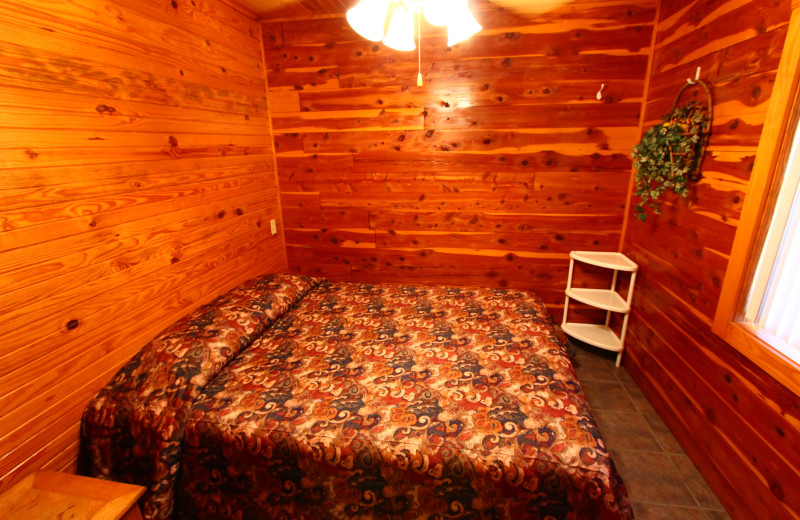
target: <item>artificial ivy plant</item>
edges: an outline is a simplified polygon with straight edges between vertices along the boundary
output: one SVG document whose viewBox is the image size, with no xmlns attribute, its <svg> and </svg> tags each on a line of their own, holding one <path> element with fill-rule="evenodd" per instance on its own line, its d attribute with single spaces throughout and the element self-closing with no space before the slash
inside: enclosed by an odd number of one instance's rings
<svg viewBox="0 0 800 520">
<path fill-rule="evenodd" d="M 665 191 L 670 190 L 686 199 L 689 191 L 686 183 L 690 180 L 698 180 L 694 176 L 699 169 L 708 135 L 710 120 L 707 108 L 692 100 L 686 106 L 674 108 L 661 118 L 663 122 L 650 128 L 634 148 L 632 156 L 634 160 L 636 193 L 640 200 L 636 205 L 636 217 L 645 222 L 648 208 L 656 215 L 661 215 L 658 200 Z"/>
</svg>

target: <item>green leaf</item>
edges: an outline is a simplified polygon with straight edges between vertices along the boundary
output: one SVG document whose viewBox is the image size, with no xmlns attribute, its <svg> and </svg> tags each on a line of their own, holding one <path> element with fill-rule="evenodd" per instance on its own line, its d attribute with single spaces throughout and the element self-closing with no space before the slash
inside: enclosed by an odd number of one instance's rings
<svg viewBox="0 0 800 520">
<path fill-rule="evenodd" d="M 684 198 L 688 197 L 689 190 L 686 184 L 690 174 L 696 170 L 703 151 L 701 148 L 703 132 L 710 127 L 707 109 L 693 101 L 682 107 L 676 108 L 662 117 L 663 123 L 655 125 L 646 131 L 639 142 L 633 149 L 635 193 L 641 200 L 636 206 L 636 216 L 644 222 L 648 205 L 655 214 L 660 215 L 660 209 L 657 201 L 665 190 L 669 189 Z"/>
</svg>

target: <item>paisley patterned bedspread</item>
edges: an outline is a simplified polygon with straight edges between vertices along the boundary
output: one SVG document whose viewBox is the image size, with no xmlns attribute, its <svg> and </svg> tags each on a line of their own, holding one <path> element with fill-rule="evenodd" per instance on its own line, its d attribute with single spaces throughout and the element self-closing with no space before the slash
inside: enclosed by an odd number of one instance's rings
<svg viewBox="0 0 800 520">
<path fill-rule="evenodd" d="M 538 298 L 526 291 L 335 283 L 315 281 L 299 292 L 308 292 L 198 389 L 191 408 L 181 408 L 180 449 L 163 466 L 176 477 L 174 518 L 191 519 L 330 518 L 443 519 L 447 518 L 566 519 L 632 519 L 628 497 L 591 416 L 566 353 L 565 340 Z M 85 424 L 87 446 L 103 445 L 102 431 L 94 439 Z M 144 507 L 149 518 L 165 517 L 171 510 Z M 107 468 L 92 473 L 114 479 L 114 470 Z M 95 465 L 104 465 L 101 454 L 94 453 Z M 127 455 L 136 458 L 147 454 L 129 450 Z"/>
</svg>

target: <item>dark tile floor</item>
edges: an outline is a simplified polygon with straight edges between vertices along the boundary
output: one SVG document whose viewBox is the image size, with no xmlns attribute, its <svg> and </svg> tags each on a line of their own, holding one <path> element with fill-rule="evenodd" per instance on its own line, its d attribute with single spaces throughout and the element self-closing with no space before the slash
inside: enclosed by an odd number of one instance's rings
<svg viewBox="0 0 800 520">
<path fill-rule="evenodd" d="M 615 354 L 573 341 L 576 348 L 573 363 L 597 423 L 628 490 L 636 520 L 722 520 L 730 518 L 699 472 L 624 368 L 614 366 Z"/>
</svg>

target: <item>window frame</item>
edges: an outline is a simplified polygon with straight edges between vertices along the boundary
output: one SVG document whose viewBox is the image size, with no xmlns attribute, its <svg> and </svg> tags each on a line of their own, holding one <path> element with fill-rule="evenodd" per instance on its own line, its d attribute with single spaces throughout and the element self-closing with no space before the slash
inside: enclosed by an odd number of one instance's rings
<svg viewBox="0 0 800 520">
<path fill-rule="evenodd" d="M 754 327 L 741 321 L 745 301 L 758 260 L 758 255 L 771 219 L 771 212 L 788 158 L 792 135 L 787 135 L 800 117 L 800 62 L 797 52 L 800 47 L 800 0 L 793 0 L 791 17 L 772 94 L 739 224 L 732 248 L 711 330 L 797 395 L 800 396 L 800 365 L 783 354 L 769 344 L 767 334 L 762 334 Z"/>
</svg>

